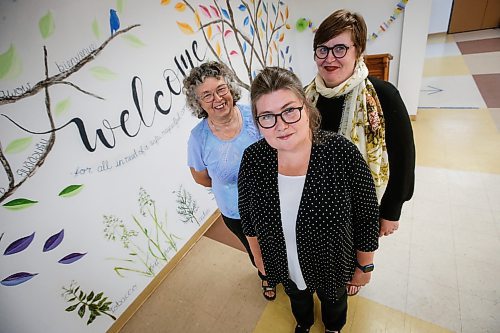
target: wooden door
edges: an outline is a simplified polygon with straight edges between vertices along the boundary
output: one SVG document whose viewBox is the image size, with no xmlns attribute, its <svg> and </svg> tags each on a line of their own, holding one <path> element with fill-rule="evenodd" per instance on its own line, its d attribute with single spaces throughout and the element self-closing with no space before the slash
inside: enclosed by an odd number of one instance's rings
<svg viewBox="0 0 500 333">
<path fill-rule="evenodd" d="M 484 29 L 495 28 L 500 25 L 500 0 L 454 0 L 448 29 L 448 33 L 453 33 L 478 30 Z"/>
</svg>

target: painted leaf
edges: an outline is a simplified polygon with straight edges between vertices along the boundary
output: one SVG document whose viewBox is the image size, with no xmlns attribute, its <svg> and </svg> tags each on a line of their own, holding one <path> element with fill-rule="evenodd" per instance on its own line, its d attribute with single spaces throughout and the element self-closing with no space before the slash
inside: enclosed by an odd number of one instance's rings
<svg viewBox="0 0 500 333">
<path fill-rule="evenodd" d="M 36 275 L 38 275 L 38 273 L 19 272 L 9 276 L 1 281 L 0 280 L 0 284 L 4 285 L 5 286 L 13 286 L 18 285 L 25 282 L 29 280 Z"/>
<path fill-rule="evenodd" d="M 244 41 L 243 45 L 242 49 L 243 47 L 243 53 L 246 53 L 247 47 L 247 43 L 245 42 Z"/>
<path fill-rule="evenodd" d="M 285 36 L 284 33 L 281 33 L 279 39 L 280 42 L 283 42 Z"/>
<path fill-rule="evenodd" d="M 220 57 L 221 53 L 221 47 L 219 42 L 217 41 L 215 49 L 216 50 L 216 54 Z"/>
<path fill-rule="evenodd" d="M 264 31 L 266 30 L 266 27 L 264 22 L 261 18 L 261 26 Z"/>
<path fill-rule="evenodd" d="M 21 152 L 25 150 L 31 145 L 32 141 L 32 137 L 27 137 L 23 138 L 17 139 L 8 144 L 6 148 L 5 149 L 5 153 L 11 154 L 13 153 L 17 153 Z"/>
<path fill-rule="evenodd" d="M 101 35 L 101 30 L 100 32 L 99 24 L 96 18 L 95 17 L 92 23 L 92 29 L 94 36 L 98 39 L 100 39 Z"/>
<path fill-rule="evenodd" d="M 199 5 L 199 6 L 201 9 L 203 14 L 208 17 L 210 18 L 212 17 L 210 13 L 210 12 L 207 7 L 203 5 Z"/>
<path fill-rule="evenodd" d="M 240 4 L 242 5 L 239 5 L 238 9 L 241 11 L 245 11 L 246 10 L 246 6 L 244 4 Z"/>
<path fill-rule="evenodd" d="M 189 24 L 181 22 L 176 21 L 178 26 L 183 33 L 188 35 L 193 34 L 194 34 L 194 30 L 193 29 Z"/>
<path fill-rule="evenodd" d="M 71 104 L 70 99 L 68 98 L 65 99 L 57 103 L 55 109 L 55 113 L 58 117 L 59 116 L 66 112 L 69 108 Z"/>
<path fill-rule="evenodd" d="M 197 28 L 200 28 L 201 26 L 201 20 L 198 12 L 196 9 L 195 14 L 195 21 Z"/>
<path fill-rule="evenodd" d="M 280 54 L 282 59 L 284 60 L 285 58 L 284 54 L 282 50 L 280 50 Z"/>
<path fill-rule="evenodd" d="M 232 34 L 232 30 L 229 29 L 224 32 L 224 37 L 227 37 L 231 32 Z"/>
<path fill-rule="evenodd" d="M 132 34 L 128 33 L 123 36 L 123 37 L 131 46 L 136 47 L 141 47 L 145 46 L 145 43 L 136 36 Z"/>
<path fill-rule="evenodd" d="M 248 16 L 246 17 L 245 18 L 243 24 L 244 22 L 244 26 L 248 25 L 249 23 L 249 16 Z"/>
<path fill-rule="evenodd" d="M 117 74 L 105 67 L 100 66 L 96 66 L 91 68 L 90 71 L 92 75 L 95 78 L 102 81 L 106 81 L 115 79 L 119 76 Z"/>
<path fill-rule="evenodd" d="M 13 66 L 15 54 L 15 50 L 13 45 L 11 44 L 8 50 L 4 53 L 0 54 L 0 79 L 4 78 L 10 71 Z"/>
<path fill-rule="evenodd" d="M 78 314 L 82 319 L 85 313 L 86 308 L 86 304 L 82 304 L 79 309 L 78 312 Z"/>
<path fill-rule="evenodd" d="M 43 38 L 46 39 L 52 35 L 55 29 L 55 26 L 52 13 L 49 10 L 46 15 L 42 17 L 39 21 L 39 26 L 40 32 Z"/>
<path fill-rule="evenodd" d="M 274 26 L 272 22 L 269 22 L 269 25 L 272 31 L 274 28 Z"/>
<path fill-rule="evenodd" d="M 62 264 L 70 264 L 82 258 L 87 253 L 72 253 L 68 255 L 59 260 L 58 262 Z"/>
<path fill-rule="evenodd" d="M 281 11 L 279 12 L 281 21 L 284 22 L 284 17 L 282 12 Z"/>
<path fill-rule="evenodd" d="M 290 55 L 289 59 L 289 63 L 292 62 L 292 55 Z"/>
<path fill-rule="evenodd" d="M 58 195 L 61 197 L 68 197 L 73 196 L 77 194 L 82 190 L 83 186 L 83 185 L 79 184 L 81 185 L 70 185 L 63 189 Z"/>
<path fill-rule="evenodd" d="M 17 199 L 15 199 L 3 204 L 4 207 L 11 210 L 19 210 L 30 207 L 31 206 L 39 202 L 37 201 L 33 201 L 29 199 L 21 198 Z"/>
<path fill-rule="evenodd" d="M 275 16 L 277 13 L 277 12 L 276 8 L 274 4 L 272 4 L 272 8 Z"/>
<path fill-rule="evenodd" d="M 170 0 L 161 0 L 161 5 L 168 5 L 170 2 Z"/>
<path fill-rule="evenodd" d="M 79 304 L 79 303 L 72 305 L 66 308 L 65 311 L 70 312 L 75 310 Z"/>
<path fill-rule="evenodd" d="M 264 2 L 263 4 L 263 8 L 266 14 L 268 13 L 267 6 Z"/>
<path fill-rule="evenodd" d="M 215 16 L 220 17 L 220 14 L 217 8 L 212 5 L 210 5 L 210 7 Z"/>
<path fill-rule="evenodd" d="M 207 27 L 207 37 L 210 41 L 212 38 L 212 27 L 211 25 Z"/>
<path fill-rule="evenodd" d="M 64 230 L 63 228 L 60 232 L 53 235 L 47 239 L 43 247 L 43 252 L 47 252 L 52 250 L 58 246 L 62 241 L 64 237 Z"/>
<path fill-rule="evenodd" d="M 20 238 L 9 245 L 4 252 L 4 255 L 11 255 L 20 252 L 24 250 L 30 245 L 34 238 L 35 233 L 34 231 L 31 235 L 24 237 Z"/>
<path fill-rule="evenodd" d="M 288 29 L 291 29 L 290 23 L 289 25 L 288 23 L 284 26 Z"/>
<path fill-rule="evenodd" d="M 286 6 L 285 11 L 285 18 L 288 19 L 289 15 L 289 11 L 288 6 Z"/>
<path fill-rule="evenodd" d="M 238 55 L 238 52 L 236 50 L 232 50 L 230 53 L 230 55 Z"/>
<path fill-rule="evenodd" d="M 287 46 L 285 50 L 285 53 L 288 54 L 289 52 L 289 48 L 291 47 Z"/>
<path fill-rule="evenodd" d="M 180 2 L 178 2 L 175 6 L 174 8 L 178 11 L 181 12 L 185 10 L 186 9 L 186 5 L 184 3 Z"/>
<path fill-rule="evenodd" d="M 260 8 L 257 14 L 257 18 L 261 18 L 263 14 L 262 8 L 261 10 Z"/>
<path fill-rule="evenodd" d="M 254 34 L 254 30 L 253 26 L 250 26 L 250 32 L 253 37 Z"/>
<path fill-rule="evenodd" d="M 118 13 L 123 13 L 124 5 L 124 1 L 122 0 L 117 0 L 116 5 L 116 9 Z"/>
<path fill-rule="evenodd" d="M 223 16 L 229 20 L 230 18 L 228 11 L 223 8 L 221 8 L 221 9 Z"/>
</svg>

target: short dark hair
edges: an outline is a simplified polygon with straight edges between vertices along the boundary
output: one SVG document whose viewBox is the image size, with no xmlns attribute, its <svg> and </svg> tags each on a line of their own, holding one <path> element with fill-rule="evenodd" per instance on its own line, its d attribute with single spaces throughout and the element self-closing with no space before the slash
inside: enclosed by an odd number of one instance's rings
<svg viewBox="0 0 500 333">
<path fill-rule="evenodd" d="M 321 118 L 319 111 L 316 108 L 306 97 L 301 81 L 294 73 L 286 69 L 278 67 L 266 67 L 256 76 L 251 85 L 250 92 L 253 118 L 255 119 L 257 115 L 256 102 L 263 96 L 278 90 L 288 90 L 295 94 L 304 104 L 304 105 L 309 112 L 309 123 L 311 131 L 314 133 L 319 129 Z"/>
<path fill-rule="evenodd" d="M 225 64 L 214 61 L 208 61 L 197 67 L 195 67 L 190 71 L 188 76 L 183 79 L 183 92 L 186 96 L 186 104 L 191 110 L 193 115 L 199 118 L 207 118 L 208 114 L 201 106 L 195 91 L 198 86 L 203 83 L 206 78 L 210 78 L 223 79 L 228 86 L 231 94 L 233 98 L 234 104 L 241 98 L 241 90 L 236 82 L 234 74 Z"/>
<path fill-rule="evenodd" d="M 313 44 L 313 50 L 315 50 L 317 46 L 322 44 L 344 32 L 350 30 L 351 32 L 352 39 L 356 48 L 356 53 L 358 58 L 363 54 L 366 48 L 367 34 L 367 27 L 364 18 L 358 13 L 347 11 L 349 10 L 341 9 L 332 13 L 332 14 L 322 21 L 315 34 Z"/>
</svg>

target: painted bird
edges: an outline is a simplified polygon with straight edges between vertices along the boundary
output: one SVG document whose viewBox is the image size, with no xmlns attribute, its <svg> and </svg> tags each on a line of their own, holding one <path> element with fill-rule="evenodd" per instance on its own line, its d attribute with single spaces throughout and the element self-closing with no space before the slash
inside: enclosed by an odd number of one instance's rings
<svg viewBox="0 0 500 333">
<path fill-rule="evenodd" d="M 120 23 L 116 10 L 112 9 L 110 9 L 110 23 L 111 35 L 112 35 L 119 29 L 120 25 Z"/>
</svg>

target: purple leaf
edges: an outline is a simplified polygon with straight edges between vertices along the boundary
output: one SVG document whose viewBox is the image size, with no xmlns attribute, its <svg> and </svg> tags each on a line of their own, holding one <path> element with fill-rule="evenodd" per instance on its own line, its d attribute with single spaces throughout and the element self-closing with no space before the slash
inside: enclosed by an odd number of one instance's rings
<svg viewBox="0 0 500 333">
<path fill-rule="evenodd" d="M 7 248 L 4 253 L 4 255 L 9 255 L 17 253 L 22 251 L 26 249 L 30 244 L 34 238 L 35 232 L 34 232 L 29 236 L 27 236 L 19 239 L 11 243 Z"/>
<path fill-rule="evenodd" d="M 62 264 L 70 264 L 82 258 L 86 253 L 72 253 L 68 255 L 59 260 L 58 262 Z"/>
<path fill-rule="evenodd" d="M 30 274 L 32 273 L 23 272 L 19 272 L 9 276 L 1 281 L 0 280 L 0 284 L 4 285 L 5 286 L 14 286 L 25 282 L 29 280 L 33 277 L 39 273 Z"/>
<path fill-rule="evenodd" d="M 43 252 L 46 252 L 52 250 L 58 246 L 62 241 L 64 237 L 64 229 L 63 229 L 58 233 L 53 235 L 47 239 L 45 243 L 43 248 Z"/>
</svg>

